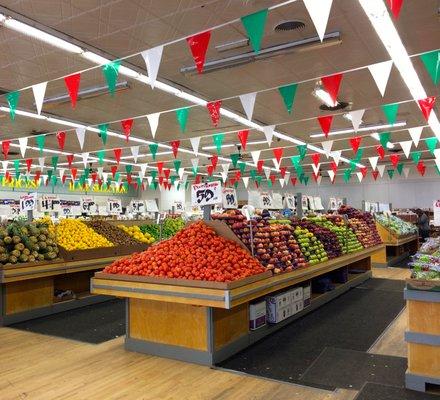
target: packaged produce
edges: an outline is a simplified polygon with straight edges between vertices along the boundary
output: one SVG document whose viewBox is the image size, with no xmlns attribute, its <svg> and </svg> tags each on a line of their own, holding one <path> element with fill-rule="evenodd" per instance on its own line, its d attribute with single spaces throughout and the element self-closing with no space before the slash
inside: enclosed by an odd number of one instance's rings
<svg viewBox="0 0 440 400">
<path fill-rule="evenodd" d="M 104 237 L 112 243 L 116 245 L 129 246 L 137 246 L 143 242 L 137 240 L 119 228 L 104 221 L 100 220 L 86 222 L 87 226 L 91 227 L 93 230 Z"/>
<path fill-rule="evenodd" d="M 63 219 L 55 227 L 57 243 L 67 251 L 93 249 L 103 247 L 112 247 L 114 244 L 101 235 L 97 233 L 91 228 L 86 225 L 83 221 L 76 219 Z"/>
<path fill-rule="evenodd" d="M 417 228 L 414 224 L 405 221 L 393 215 L 387 216 L 383 214 L 376 214 L 375 217 L 377 222 L 384 227 L 390 230 L 394 235 L 399 237 L 413 235 L 419 233 Z"/>
<path fill-rule="evenodd" d="M 163 277 L 196 280 L 226 282 L 233 281 L 264 272 L 264 267 L 244 249 L 236 243 L 219 236 L 216 232 L 202 221 L 191 224 L 183 229 L 172 238 L 161 242 L 145 251 L 116 261 L 104 269 L 105 273 Z"/>
<path fill-rule="evenodd" d="M 118 225 L 119 230 L 120 229 L 133 238 L 142 243 L 151 244 L 155 242 L 155 238 L 147 232 L 143 233 L 140 228 L 139 226 L 132 226 L 128 227 L 124 225 Z"/>
</svg>

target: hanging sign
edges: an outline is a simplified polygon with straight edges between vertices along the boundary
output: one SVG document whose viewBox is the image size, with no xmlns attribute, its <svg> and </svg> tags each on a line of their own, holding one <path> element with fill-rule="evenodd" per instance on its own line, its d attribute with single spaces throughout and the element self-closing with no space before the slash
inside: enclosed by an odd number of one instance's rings
<svg viewBox="0 0 440 400">
<path fill-rule="evenodd" d="M 174 201 L 174 206 L 176 214 L 177 213 L 182 213 L 186 210 L 185 209 L 183 201 Z"/>
<path fill-rule="evenodd" d="M 0 199 L 0 215 L 7 216 L 18 216 L 20 213 L 20 202 L 19 200 L 9 199 Z"/>
<path fill-rule="evenodd" d="M 273 209 L 281 210 L 283 207 L 283 199 L 281 194 L 279 193 L 273 193 L 272 197 L 273 203 Z"/>
<path fill-rule="evenodd" d="M 341 208 L 339 207 L 343 206 L 343 199 L 341 198 L 337 198 L 337 208 Z"/>
<path fill-rule="evenodd" d="M 314 209 L 319 211 L 324 210 L 324 209 L 321 198 L 319 197 L 314 197 L 314 207 L 315 207 Z"/>
<path fill-rule="evenodd" d="M 223 191 L 222 195 L 223 203 L 223 208 L 226 209 L 234 209 L 238 208 L 238 203 L 235 188 L 224 188 Z"/>
<path fill-rule="evenodd" d="M 81 200 L 81 213 L 92 214 L 93 214 L 96 209 L 96 205 L 94 199 L 91 197 L 83 197 Z"/>
<path fill-rule="evenodd" d="M 291 194 L 286 194 L 284 200 L 285 207 L 289 209 L 294 210 L 296 209 L 295 198 L 295 196 Z"/>
<path fill-rule="evenodd" d="M 159 211 L 156 200 L 154 199 L 149 199 L 145 201 L 146 205 L 146 208 L 147 212 L 159 212 Z"/>
<path fill-rule="evenodd" d="M 142 200 L 132 200 L 130 204 L 130 208 L 133 213 L 138 213 L 140 214 L 145 212 L 146 211 L 145 202 Z"/>
<path fill-rule="evenodd" d="M 337 200 L 336 198 L 331 197 L 329 200 L 329 210 L 336 210 L 338 209 Z"/>
<path fill-rule="evenodd" d="M 58 196 L 56 195 L 52 195 L 48 194 L 50 195 L 41 195 L 38 202 L 38 211 L 41 212 L 59 212 L 61 211 L 60 200 Z"/>
<path fill-rule="evenodd" d="M 435 227 L 440 225 L 440 200 L 435 200 L 433 203 L 434 222 Z"/>
<path fill-rule="evenodd" d="M 109 198 L 107 201 L 107 213 L 110 214 L 114 215 L 118 215 L 122 213 L 122 206 L 121 201 L 122 200 L 118 199 Z"/>
<path fill-rule="evenodd" d="M 307 196 L 303 195 L 302 196 L 301 200 L 302 206 L 302 210 L 304 211 L 309 210 L 309 204 Z"/>
<path fill-rule="evenodd" d="M 25 212 L 34 210 L 36 206 L 37 202 L 37 193 L 31 193 L 26 195 L 20 196 L 20 211 Z"/>
<path fill-rule="evenodd" d="M 199 184 L 193 184 L 191 191 L 191 201 L 193 206 L 200 206 L 217 204 L 222 202 L 221 183 L 218 181 Z"/>
<path fill-rule="evenodd" d="M 269 192 L 261 192 L 260 195 L 260 208 L 267 209 L 272 209 L 273 207 L 273 199 Z"/>
</svg>

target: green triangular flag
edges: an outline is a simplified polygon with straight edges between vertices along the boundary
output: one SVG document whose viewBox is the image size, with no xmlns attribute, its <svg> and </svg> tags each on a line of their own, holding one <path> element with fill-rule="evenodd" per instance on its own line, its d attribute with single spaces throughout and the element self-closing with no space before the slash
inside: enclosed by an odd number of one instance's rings
<svg viewBox="0 0 440 400">
<path fill-rule="evenodd" d="M 47 171 L 47 175 L 49 180 L 50 180 L 53 174 L 53 170 L 51 169 Z"/>
<path fill-rule="evenodd" d="M 242 175 L 244 172 L 246 167 L 246 163 L 242 161 L 240 161 L 239 163 L 238 161 L 238 166 L 241 173 Z"/>
<path fill-rule="evenodd" d="M 256 182 L 260 185 L 261 185 L 262 177 L 261 176 L 257 176 L 255 179 Z"/>
<path fill-rule="evenodd" d="M 181 166 L 181 160 L 176 160 L 178 159 L 174 160 L 174 162 L 173 162 L 176 173 L 179 173 L 179 170 Z"/>
<path fill-rule="evenodd" d="M 392 169 L 388 169 L 387 172 L 390 179 L 392 179 L 394 175 L 394 170 Z"/>
<path fill-rule="evenodd" d="M 156 179 L 158 172 L 157 170 L 153 170 L 151 171 L 150 172 L 151 177 L 152 175 L 153 180 Z"/>
<path fill-rule="evenodd" d="M 396 122 L 398 110 L 399 108 L 399 104 L 395 103 L 394 104 L 390 104 L 382 105 L 381 107 L 389 124 L 393 125 Z"/>
<path fill-rule="evenodd" d="M 181 188 L 181 184 L 179 182 L 177 186 L 177 190 L 178 192 Z"/>
<path fill-rule="evenodd" d="M 116 172 L 114 180 L 117 182 L 118 180 L 119 182 L 120 176 L 120 172 Z"/>
<path fill-rule="evenodd" d="M 90 167 L 89 169 L 88 167 L 84 169 L 84 178 L 87 179 L 89 178 L 90 171 Z"/>
<path fill-rule="evenodd" d="M 290 84 L 292 85 L 283 86 L 278 88 L 279 91 L 282 97 L 287 110 L 290 115 L 291 113 L 298 84 Z"/>
<path fill-rule="evenodd" d="M 156 159 L 156 155 L 158 148 L 158 144 L 156 143 L 152 143 L 150 144 L 149 145 L 149 149 L 152 156 L 153 161 L 154 160 Z"/>
<path fill-rule="evenodd" d="M 356 169 L 357 165 L 356 161 L 354 160 L 349 160 L 350 166 L 350 168 L 349 166 L 351 172 L 352 172 Z"/>
<path fill-rule="evenodd" d="M 180 127 L 181 132 L 185 132 L 186 128 L 187 121 L 189 112 L 189 108 L 182 108 L 176 110 L 176 117 Z"/>
<path fill-rule="evenodd" d="M 269 179 L 268 178 L 267 183 L 268 188 L 272 188 L 272 181 Z"/>
<path fill-rule="evenodd" d="M 261 42 L 263 35 L 268 12 L 268 9 L 264 9 L 252 14 L 241 17 L 241 20 L 244 27 L 249 38 L 252 47 L 255 52 L 258 53 L 261 47 Z"/>
<path fill-rule="evenodd" d="M 99 136 L 100 136 L 103 143 L 105 145 L 107 141 L 107 133 L 109 124 L 105 123 L 107 124 L 102 124 L 98 125 L 99 131 Z"/>
<path fill-rule="evenodd" d="M 154 181 L 153 183 L 152 181 L 152 185 L 154 190 L 157 190 L 158 186 L 158 182 L 157 181 Z"/>
<path fill-rule="evenodd" d="M 344 171 L 344 175 L 343 178 L 345 183 L 346 183 L 350 180 L 352 172 L 351 169 L 347 169 Z"/>
<path fill-rule="evenodd" d="M 309 176 L 304 176 L 303 178 L 303 182 L 305 186 L 307 186 L 309 181 Z"/>
<path fill-rule="evenodd" d="M 173 176 L 170 177 L 170 181 L 171 185 L 174 185 L 175 182 L 178 177 L 173 175 Z"/>
<path fill-rule="evenodd" d="M 100 150 L 97 152 L 99 165 L 102 166 L 104 163 L 105 150 Z"/>
<path fill-rule="evenodd" d="M 241 154 L 231 154 L 230 157 L 234 168 L 238 167 L 237 166 L 237 163 L 239 159 L 240 155 Z"/>
<path fill-rule="evenodd" d="M 192 168 L 192 172 L 194 177 L 197 175 L 198 171 L 198 166 L 193 166 Z"/>
<path fill-rule="evenodd" d="M 15 161 L 14 159 L 14 166 L 15 172 L 16 174 L 20 172 L 19 171 L 20 160 L 16 159 Z"/>
<path fill-rule="evenodd" d="M 257 175 L 257 171 L 255 169 L 251 169 L 253 170 L 250 170 L 250 177 L 255 180 L 255 179 Z"/>
<path fill-rule="evenodd" d="M 439 50 L 436 50 L 420 55 L 420 57 L 426 68 L 431 78 L 435 85 L 437 85 L 440 79 L 440 52 Z"/>
<path fill-rule="evenodd" d="M 380 133 L 379 136 L 381 145 L 385 150 L 387 145 L 390 140 L 391 136 L 391 133 L 389 132 L 382 132 L 384 133 Z"/>
<path fill-rule="evenodd" d="M 123 182 L 123 184 L 122 185 L 126 192 L 127 190 L 128 192 L 129 186 L 127 182 Z"/>
<path fill-rule="evenodd" d="M 307 145 L 305 144 L 303 145 L 298 145 L 297 148 L 298 152 L 300 156 L 300 159 L 303 160 L 307 152 Z"/>
<path fill-rule="evenodd" d="M 304 174 L 303 173 L 303 167 L 300 165 L 299 165 L 295 167 L 295 169 L 298 175 Z"/>
<path fill-rule="evenodd" d="M 53 186 L 56 186 L 57 184 L 57 176 L 55 175 L 53 175 L 51 179 L 51 182 Z"/>
<path fill-rule="evenodd" d="M 225 134 L 223 133 L 213 134 L 213 142 L 216 147 L 217 153 L 218 154 L 222 153 L 221 152 L 222 145 L 224 138 Z"/>
<path fill-rule="evenodd" d="M 416 165 L 419 163 L 421 156 L 421 151 L 414 151 L 411 153 L 411 157 L 413 161 Z"/>
<path fill-rule="evenodd" d="M 110 94 L 113 96 L 115 92 L 119 69 L 121 62 L 120 60 L 116 60 L 114 61 L 109 63 L 102 66 L 102 70 L 107 83 Z"/>
<path fill-rule="evenodd" d="M 364 149 L 363 148 L 359 148 L 355 156 L 354 160 L 355 162 L 359 162 L 362 158 Z"/>
<path fill-rule="evenodd" d="M 51 160 L 52 166 L 54 170 L 56 170 L 58 163 L 58 161 L 59 157 L 57 156 L 53 156 Z"/>
<path fill-rule="evenodd" d="M 40 154 L 41 156 L 42 154 L 44 149 L 45 141 L 45 135 L 40 135 L 36 137 L 36 141 L 39 148 Z"/>
<path fill-rule="evenodd" d="M 425 140 L 425 143 L 427 147 L 431 154 L 434 154 L 434 150 L 436 149 L 436 144 L 437 146 L 438 141 L 437 137 L 430 137 Z"/>
<path fill-rule="evenodd" d="M 126 173 L 130 175 L 132 172 L 133 166 L 131 165 L 126 165 L 125 167 Z"/>
<path fill-rule="evenodd" d="M 15 112 L 18 105 L 19 100 L 20 96 L 20 92 L 19 91 L 15 91 L 6 94 L 6 98 L 9 106 L 10 118 L 13 122 L 15 119 Z"/>
<path fill-rule="evenodd" d="M 188 181 L 186 182 L 185 183 L 185 189 L 186 191 L 189 187 L 190 182 Z"/>
<path fill-rule="evenodd" d="M 396 168 L 397 172 L 398 170 L 399 175 L 402 175 L 404 165 L 403 163 L 399 163 Z"/>
<path fill-rule="evenodd" d="M 238 181 L 234 182 L 234 186 L 237 190 L 238 186 Z"/>
<path fill-rule="evenodd" d="M 295 155 L 297 156 L 292 156 L 290 159 L 292 163 L 295 168 L 298 166 L 299 166 L 301 158 L 299 155 Z"/>
</svg>

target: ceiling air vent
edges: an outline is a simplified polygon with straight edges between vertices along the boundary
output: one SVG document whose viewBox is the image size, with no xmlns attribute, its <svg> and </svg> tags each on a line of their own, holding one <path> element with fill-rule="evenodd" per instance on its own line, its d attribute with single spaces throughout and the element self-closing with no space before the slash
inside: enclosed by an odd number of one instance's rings
<svg viewBox="0 0 440 400">
<path fill-rule="evenodd" d="M 274 31 L 277 32 L 281 32 L 297 30 L 304 29 L 306 25 L 305 24 L 304 22 L 297 20 L 288 20 L 290 21 L 285 21 L 278 24 L 274 27 Z"/>
</svg>

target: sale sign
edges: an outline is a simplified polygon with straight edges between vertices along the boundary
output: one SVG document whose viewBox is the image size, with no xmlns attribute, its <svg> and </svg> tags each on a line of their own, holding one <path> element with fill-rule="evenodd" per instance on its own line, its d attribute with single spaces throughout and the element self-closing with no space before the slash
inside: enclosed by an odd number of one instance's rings
<svg viewBox="0 0 440 400">
<path fill-rule="evenodd" d="M 20 197 L 20 211 L 25 212 L 34 210 L 36 206 L 37 202 L 37 193 L 29 193 L 31 194 L 24 195 Z"/>
<path fill-rule="evenodd" d="M 222 201 L 224 210 L 225 209 L 234 209 L 238 208 L 238 204 L 236 192 L 235 188 L 224 188 L 223 191 L 223 197 Z"/>
<path fill-rule="evenodd" d="M 222 202 L 222 198 L 221 183 L 218 181 L 199 184 L 193 184 L 191 192 L 191 201 L 193 206 L 200 206 L 217 204 Z"/>
<path fill-rule="evenodd" d="M 122 207 L 121 200 L 119 199 L 115 199 L 109 198 L 107 201 L 107 210 L 108 214 L 117 215 L 121 214 L 122 212 Z"/>
<path fill-rule="evenodd" d="M 269 209 L 273 208 L 273 199 L 270 193 L 268 192 L 261 192 L 260 195 L 260 208 Z"/>
</svg>

